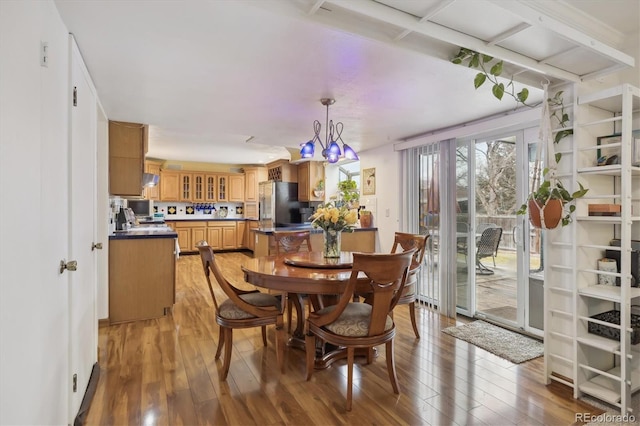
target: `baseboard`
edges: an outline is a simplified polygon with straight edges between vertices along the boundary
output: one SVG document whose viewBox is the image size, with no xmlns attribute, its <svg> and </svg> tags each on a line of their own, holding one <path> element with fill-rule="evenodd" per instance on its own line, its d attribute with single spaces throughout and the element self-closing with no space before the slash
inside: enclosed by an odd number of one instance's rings
<svg viewBox="0 0 640 426">
<path fill-rule="evenodd" d="M 102 327 L 107 327 L 110 325 L 110 321 L 109 318 L 103 318 L 105 319 L 100 319 L 98 320 L 98 324 L 99 328 Z"/>
</svg>

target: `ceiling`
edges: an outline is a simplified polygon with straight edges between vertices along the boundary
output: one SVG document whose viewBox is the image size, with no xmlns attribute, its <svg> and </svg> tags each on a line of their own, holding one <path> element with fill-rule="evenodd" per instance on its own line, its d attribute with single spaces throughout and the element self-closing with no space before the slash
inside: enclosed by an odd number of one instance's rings
<svg viewBox="0 0 640 426">
<path fill-rule="evenodd" d="M 492 97 L 489 86 L 473 89 L 474 70 L 449 62 L 462 46 L 505 59 L 505 75 L 513 75 L 518 91 L 524 84 L 530 88 L 532 103 L 541 100 L 540 81 L 549 78 L 552 82 L 594 79 L 621 68 L 633 66 L 633 58 L 620 51 L 630 37 L 638 37 L 640 14 L 639 0 L 580 0 L 527 2 L 491 0 L 372 0 L 152 1 L 83 1 L 55 0 L 63 20 L 76 39 L 109 119 L 150 124 L 149 156 L 162 159 L 239 164 L 260 164 L 295 155 L 300 145 L 313 137 L 313 120 L 321 121 L 323 142 L 326 110 L 319 99 L 332 97 L 337 101 L 329 110 L 329 118 L 344 123 L 342 139 L 358 152 L 514 109 L 515 103 L 505 97 L 501 102 Z"/>
</svg>

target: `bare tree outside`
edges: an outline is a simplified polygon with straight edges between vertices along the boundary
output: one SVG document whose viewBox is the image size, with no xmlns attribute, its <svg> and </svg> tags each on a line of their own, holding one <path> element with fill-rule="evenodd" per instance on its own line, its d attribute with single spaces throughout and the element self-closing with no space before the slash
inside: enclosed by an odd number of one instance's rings
<svg viewBox="0 0 640 426">
<path fill-rule="evenodd" d="M 507 139 L 488 141 L 476 144 L 476 212 L 491 217 L 502 215 L 513 215 L 519 206 L 516 199 L 516 177 L 514 168 L 516 152 L 515 141 Z"/>
</svg>

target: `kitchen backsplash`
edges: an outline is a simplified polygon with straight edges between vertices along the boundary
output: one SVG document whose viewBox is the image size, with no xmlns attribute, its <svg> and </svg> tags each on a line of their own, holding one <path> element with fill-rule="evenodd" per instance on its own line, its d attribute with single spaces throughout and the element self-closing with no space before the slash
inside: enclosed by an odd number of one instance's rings
<svg viewBox="0 0 640 426">
<path fill-rule="evenodd" d="M 169 202 L 162 202 L 156 201 L 154 204 L 154 210 L 158 213 L 164 214 L 165 220 L 180 219 L 192 219 L 201 218 L 205 219 L 216 218 L 243 218 L 243 204 L 239 203 L 191 203 Z"/>
</svg>

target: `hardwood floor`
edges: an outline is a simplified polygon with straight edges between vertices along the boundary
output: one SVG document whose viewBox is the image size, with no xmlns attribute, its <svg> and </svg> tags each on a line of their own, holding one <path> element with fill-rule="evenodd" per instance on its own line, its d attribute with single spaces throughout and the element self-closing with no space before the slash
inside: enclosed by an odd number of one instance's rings
<svg viewBox="0 0 640 426">
<path fill-rule="evenodd" d="M 304 351 L 286 348 L 286 374 L 277 372 L 273 327 L 268 327 L 268 347 L 263 346 L 259 328 L 234 331 L 231 365 L 227 382 L 220 382 L 217 375 L 223 360 L 214 361 L 218 338 L 218 328 L 213 319 L 213 307 L 198 255 L 179 258 L 175 305 L 171 315 L 158 319 L 101 327 L 99 333 L 99 360 L 101 375 L 86 421 L 89 425 L 175 425 L 326 424 L 525 425 L 574 425 L 575 413 L 599 414 L 603 412 L 573 398 L 571 390 L 559 384 L 544 385 L 542 376 L 543 358 L 516 365 L 440 331 L 456 322 L 427 309 L 417 309 L 417 316 L 422 339 L 415 339 L 406 307 L 401 305 L 394 314 L 398 330 L 395 340 L 396 364 L 401 395 L 394 395 L 388 378 L 383 349 L 371 365 L 364 365 L 361 359 L 354 369 L 353 412 L 345 412 L 346 364 L 340 360 L 327 369 L 314 372 L 311 381 L 306 382 Z M 215 255 L 228 279 L 238 286 L 244 281 L 239 266 L 247 254 L 235 252 Z"/>
</svg>

